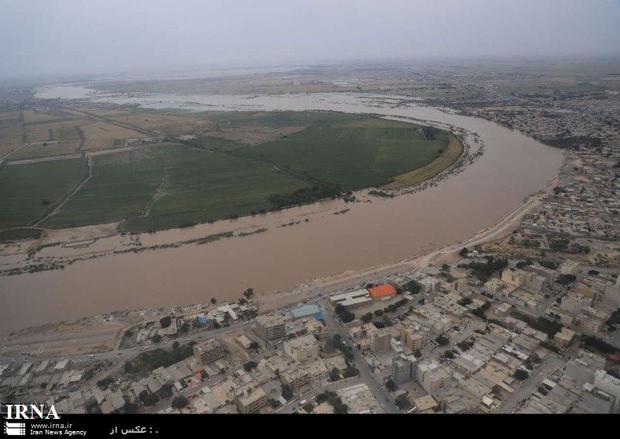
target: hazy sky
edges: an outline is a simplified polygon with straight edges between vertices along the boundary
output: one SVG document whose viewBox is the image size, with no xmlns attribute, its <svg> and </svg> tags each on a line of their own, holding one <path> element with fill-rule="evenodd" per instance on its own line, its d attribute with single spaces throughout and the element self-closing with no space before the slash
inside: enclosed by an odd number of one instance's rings
<svg viewBox="0 0 620 439">
<path fill-rule="evenodd" d="M 0 76 L 9 77 L 158 70 L 176 70 L 188 67 L 213 67 L 293 64 L 355 60 L 404 59 L 413 61 L 426 57 L 592 55 L 620 53 L 620 0 L 213 0 L 0 0 Z"/>
</svg>

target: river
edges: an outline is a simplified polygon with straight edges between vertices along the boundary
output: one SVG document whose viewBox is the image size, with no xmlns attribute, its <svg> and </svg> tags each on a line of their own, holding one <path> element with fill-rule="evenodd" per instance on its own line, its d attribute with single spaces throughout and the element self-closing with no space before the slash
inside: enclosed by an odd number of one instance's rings
<svg viewBox="0 0 620 439">
<path fill-rule="evenodd" d="M 143 243 L 151 245 L 245 227 L 267 227 L 267 232 L 239 238 L 224 239 L 204 245 L 186 245 L 178 248 L 110 256 L 76 263 L 60 271 L 50 271 L 0 278 L 0 333 L 25 327 L 123 309 L 134 309 L 173 304 L 206 303 L 213 297 L 223 300 L 239 297 L 244 289 L 251 287 L 260 294 L 277 294 L 312 279 L 402 260 L 419 253 L 461 241 L 492 225 L 521 204 L 527 196 L 540 190 L 558 173 L 563 158 L 562 151 L 545 146 L 526 136 L 488 121 L 423 106 L 411 102 L 398 104 L 394 98 L 349 94 L 311 94 L 268 96 L 184 96 L 168 95 L 129 97 L 109 95 L 80 95 L 79 87 L 68 90 L 72 96 L 62 96 L 62 88 L 47 88 L 39 92 L 38 97 L 87 97 L 94 101 L 139 104 L 148 108 L 182 108 L 192 110 L 328 110 L 371 113 L 440 122 L 476 133 L 484 144 L 484 153 L 462 171 L 427 189 L 390 199 L 375 198 L 372 203 L 345 204 L 340 200 L 234 221 L 227 220 L 186 229 L 178 229 L 143 236 Z M 306 218 L 310 221 L 287 227 L 277 227 L 284 223 Z M 334 210 L 350 208 L 345 214 L 333 215 Z"/>
</svg>

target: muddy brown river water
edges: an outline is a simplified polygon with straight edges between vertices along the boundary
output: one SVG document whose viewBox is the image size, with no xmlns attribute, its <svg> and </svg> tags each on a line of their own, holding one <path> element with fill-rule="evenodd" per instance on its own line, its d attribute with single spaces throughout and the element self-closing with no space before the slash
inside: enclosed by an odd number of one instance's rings
<svg viewBox="0 0 620 439">
<path fill-rule="evenodd" d="M 402 260 L 419 253 L 461 241 L 492 225 L 520 205 L 527 196 L 542 189 L 559 171 L 563 156 L 559 150 L 548 147 L 524 135 L 487 121 L 413 104 L 396 105 L 396 100 L 352 94 L 315 94 L 253 97 L 233 96 L 145 96 L 132 99 L 109 95 L 97 96 L 89 99 L 120 103 L 137 103 L 150 108 L 182 108 L 194 110 L 328 110 L 371 113 L 441 122 L 476 133 L 484 144 L 484 153 L 461 172 L 425 190 L 389 199 L 374 198 L 372 203 L 345 204 L 341 201 L 332 201 L 276 213 L 184 229 L 170 230 L 142 237 L 145 245 L 176 241 L 223 231 L 249 227 L 268 227 L 267 232 L 239 238 L 224 239 L 204 245 L 187 245 L 177 248 L 109 256 L 73 264 L 61 271 L 51 271 L 0 278 L 0 333 L 24 327 L 122 309 L 133 309 L 172 304 L 205 303 L 213 297 L 220 299 L 238 298 L 244 289 L 250 287 L 261 293 L 284 291 L 311 279 Z M 50 88 L 38 92 L 40 97 L 79 97 L 79 89 L 70 89 L 71 96 L 62 96 L 62 89 Z M 300 225 L 277 227 L 285 222 L 301 220 Z M 350 208 L 343 215 L 333 215 L 334 210 Z M 97 243 L 105 248 L 105 240 Z"/>
</svg>

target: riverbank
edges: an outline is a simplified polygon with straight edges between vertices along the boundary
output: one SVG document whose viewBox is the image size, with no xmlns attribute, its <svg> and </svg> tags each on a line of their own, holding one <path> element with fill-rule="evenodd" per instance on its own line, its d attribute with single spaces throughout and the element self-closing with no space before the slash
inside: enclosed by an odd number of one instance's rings
<svg viewBox="0 0 620 439">
<path fill-rule="evenodd" d="M 153 246 L 168 242 L 178 242 L 230 231 L 269 230 L 236 239 L 222 239 L 203 245 L 190 245 L 158 251 L 131 252 L 79 262 L 58 270 L 0 278 L 0 332 L 56 321 L 69 320 L 121 309 L 139 309 L 170 304 L 204 303 L 212 298 L 227 300 L 239 297 L 239 293 L 252 286 L 259 296 L 276 296 L 316 279 L 392 264 L 462 241 L 493 225 L 520 206 L 527 196 L 540 190 L 560 169 L 562 154 L 523 135 L 486 121 L 413 105 L 395 107 L 357 96 L 339 95 L 265 96 L 251 99 L 253 108 L 295 110 L 313 109 L 375 114 L 447 124 L 463 130 L 467 142 L 482 152 L 471 163 L 425 182 L 417 189 L 393 198 L 363 197 L 356 204 L 337 200 L 261 215 L 138 236 L 128 235 L 99 239 L 86 249 L 60 247 L 46 248 L 36 254 L 41 259 L 88 252 L 111 253 L 118 246 Z M 234 96 L 218 99 L 221 110 L 233 110 L 249 101 Z M 4 264 L 11 258 L 1 257 Z"/>
</svg>

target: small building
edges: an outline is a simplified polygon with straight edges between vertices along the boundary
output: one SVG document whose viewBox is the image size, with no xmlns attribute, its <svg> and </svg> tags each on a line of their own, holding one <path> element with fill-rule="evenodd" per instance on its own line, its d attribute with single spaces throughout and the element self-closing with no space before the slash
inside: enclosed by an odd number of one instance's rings
<svg viewBox="0 0 620 439">
<path fill-rule="evenodd" d="M 258 331 L 266 340 L 271 341 L 280 339 L 286 337 L 286 320 L 283 316 L 277 315 L 261 315 L 256 318 L 257 328 Z"/>
<path fill-rule="evenodd" d="M 329 299 L 331 305 L 335 307 L 338 305 L 344 306 L 346 308 L 356 308 L 367 304 L 372 301 L 372 300 L 367 290 L 362 289 L 350 292 L 332 295 Z"/>
<path fill-rule="evenodd" d="M 225 355 L 225 351 L 224 347 L 218 340 L 214 339 L 209 339 L 205 341 L 194 345 L 194 354 L 198 361 L 199 361 L 203 364 L 208 364 L 213 362 L 224 357 Z"/>
<path fill-rule="evenodd" d="M 321 311 L 318 305 L 312 304 L 304 304 L 292 309 L 291 314 L 292 318 L 296 320 L 306 317 L 313 317 L 318 320 L 322 320 L 323 318 Z"/>
<path fill-rule="evenodd" d="M 285 341 L 284 344 L 284 352 L 291 358 L 297 361 L 302 362 L 317 358 L 320 350 L 319 343 L 313 335 L 307 335 Z"/>
<path fill-rule="evenodd" d="M 391 331 L 387 328 L 383 328 L 372 332 L 370 339 L 370 344 L 372 352 L 376 354 L 381 353 L 387 353 L 391 351 Z"/>
<path fill-rule="evenodd" d="M 569 345 L 573 339 L 575 335 L 575 332 L 569 328 L 563 327 L 561 330 L 554 335 L 554 341 L 559 344 L 559 345 L 564 347 Z"/>
<path fill-rule="evenodd" d="M 399 384 L 413 380 L 416 376 L 416 358 L 412 355 L 404 355 L 402 354 L 392 360 L 392 368 L 391 377 L 393 381 L 397 384 Z"/>
<path fill-rule="evenodd" d="M 238 409 L 240 413 L 254 413 L 258 412 L 261 408 L 267 404 L 268 399 L 266 393 L 261 387 L 257 387 L 253 389 L 247 389 L 239 393 L 236 397 L 236 404 Z"/>
<path fill-rule="evenodd" d="M 430 395 L 425 395 L 425 396 L 418 398 L 414 400 L 414 404 L 417 412 L 422 413 L 426 413 L 433 412 L 438 406 L 438 402 Z"/>
</svg>

